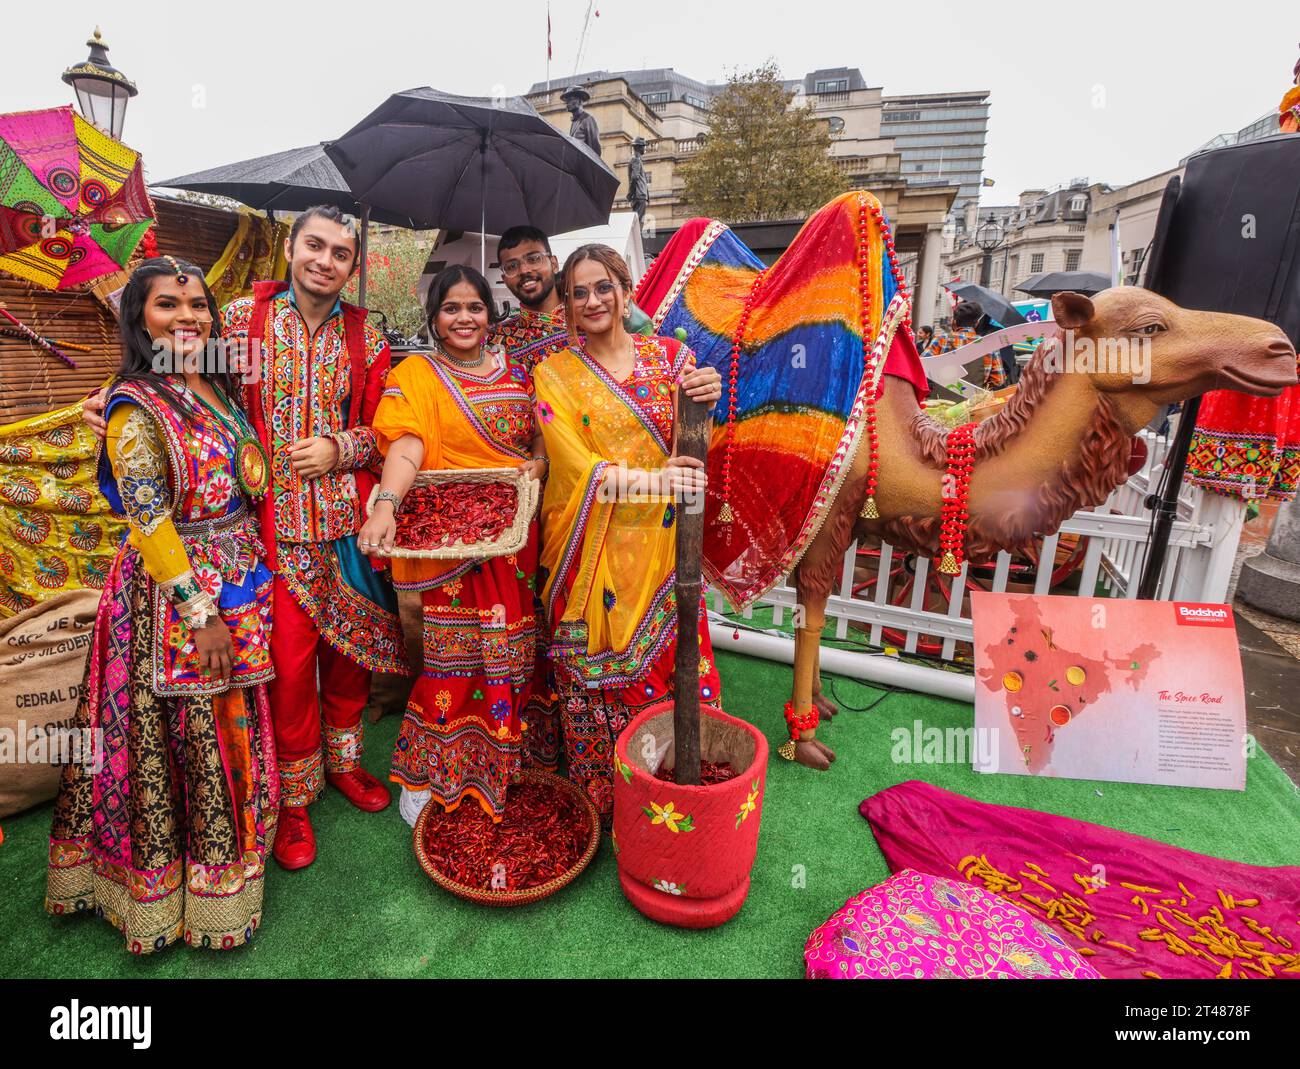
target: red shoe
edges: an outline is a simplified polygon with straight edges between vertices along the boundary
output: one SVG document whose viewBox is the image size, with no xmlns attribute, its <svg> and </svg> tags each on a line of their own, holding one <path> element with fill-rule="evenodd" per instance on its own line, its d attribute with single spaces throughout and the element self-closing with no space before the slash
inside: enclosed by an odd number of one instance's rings
<svg viewBox="0 0 1300 1069">
<path fill-rule="evenodd" d="M 391 801 L 388 787 L 363 769 L 358 768 L 349 772 L 341 773 L 326 773 L 325 780 L 339 791 L 357 808 L 365 812 L 378 812 L 388 807 Z"/>
<path fill-rule="evenodd" d="M 308 866 L 316 859 L 316 842 L 306 806 L 282 806 L 279 812 L 278 825 L 273 850 L 274 859 L 286 870 L 297 870 Z"/>
</svg>

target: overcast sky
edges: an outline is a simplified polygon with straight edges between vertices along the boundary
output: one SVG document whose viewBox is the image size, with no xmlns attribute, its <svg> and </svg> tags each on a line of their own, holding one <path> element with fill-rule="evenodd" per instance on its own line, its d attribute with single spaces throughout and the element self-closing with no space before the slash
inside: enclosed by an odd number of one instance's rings
<svg viewBox="0 0 1300 1069">
<path fill-rule="evenodd" d="M 1064 5 L 1027 2 L 764 0 L 597 0 L 580 61 L 582 70 L 669 66 L 705 82 L 774 58 L 787 78 L 821 67 L 857 66 L 869 84 L 888 93 L 991 90 L 991 114 L 985 172 L 997 185 L 984 191 L 983 204 L 1012 202 L 1023 188 L 1051 187 L 1080 176 L 1117 185 L 1160 172 L 1217 134 L 1236 130 L 1276 107 L 1300 55 L 1300 22 L 1294 2 L 1257 0 L 1169 5 L 1133 0 Z M 0 113 L 71 103 L 71 90 L 59 80 L 62 70 L 86 56 L 84 41 L 98 21 L 114 62 L 141 90 L 128 112 L 123 139 L 144 154 L 150 181 L 339 136 L 395 91 L 425 85 L 467 95 L 517 94 L 547 77 L 545 0 L 274 2 L 172 0 L 161 4 L 63 0 L 56 19 L 44 16 L 0 62 Z M 588 0 L 552 0 L 553 80 L 574 73 Z"/>
</svg>

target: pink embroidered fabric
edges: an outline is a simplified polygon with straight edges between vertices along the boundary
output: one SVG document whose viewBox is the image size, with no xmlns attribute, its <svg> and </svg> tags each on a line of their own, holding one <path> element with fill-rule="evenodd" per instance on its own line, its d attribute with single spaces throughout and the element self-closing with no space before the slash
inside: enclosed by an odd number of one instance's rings
<svg viewBox="0 0 1300 1069">
<path fill-rule="evenodd" d="M 806 974 L 809 979 L 1101 979 L 1100 975 L 1067 945 L 1051 928 L 1007 900 L 967 883 L 904 869 L 884 882 L 853 897 L 810 936 L 805 947 Z"/>
<path fill-rule="evenodd" d="M 922 871 L 969 882 L 1016 905 L 1050 927 L 1107 979 L 1300 978 L 1300 866 L 1262 867 L 1211 857 L 1103 826 L 1034 810 L 986 804 L 916 780 L 880 790 L 860 806 L 892 871 Z"/>
</svg>

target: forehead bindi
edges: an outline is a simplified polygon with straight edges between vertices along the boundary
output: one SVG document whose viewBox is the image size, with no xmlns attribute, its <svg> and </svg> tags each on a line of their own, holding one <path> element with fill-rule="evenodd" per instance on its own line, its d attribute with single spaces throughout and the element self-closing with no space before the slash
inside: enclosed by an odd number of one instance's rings
<svg viewBox="0 0 1300 1069">
<path fill-rule="evenodd" d="M 457 306 L 482 305 L 482 299 L 474 286 L 467 282 L 461 281 L 450 287 L 442 302 L 442 307 Z"/>
<path fill-rule="evenodd" d="M 174 301 L 206 301 L 206 295 L 200 282 L 192 275 L 188 276 L 185 285 L 178 284 L 175 275 L 166 275 L 157 277 L 150 292 L 150 300 L 166 299 Z"/>
<path fill-rule="evenodd" d="M 597 260 L 584 260 L 575 265 L 573 273 L 573 285 L 590 287 L 603 280 L 617 282 L 610 274 L 607 268 Z"/>
</svg>

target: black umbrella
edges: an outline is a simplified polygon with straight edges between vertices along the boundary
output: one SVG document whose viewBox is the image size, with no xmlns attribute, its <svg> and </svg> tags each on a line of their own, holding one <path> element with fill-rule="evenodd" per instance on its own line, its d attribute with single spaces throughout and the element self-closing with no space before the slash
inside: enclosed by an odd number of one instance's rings
<svg viewBox="0 0 1300 1069">
<path fill-rule="evenodd" d="M 1089 271 L 1065 271 L 1063 272 L 1047 272 L 1034 275 L 1015 287 L 1016 290 L 1038 297 L 1048 298 L 1059 292 L 1076 292 L 1087 296 L 1091 296 L 1112 286 L 1110 278 L 1102 273 Z"/>
<path fill-rule="evenodd" d="M 531 224 L 550 234 L 607 223 L 618 186 L 618 176 L 586 147 L 553 127 L 522 97 L 495 99 L 457 96 L 425 87 L 397 93 L 336 141 L 324 148 L 358 201 L 441 228 L 498 233 L 512 225 Z"/>
<path fill-rule="evenodd" d="M 1010 326 L 1026 322 L 1025 317 L 1001 295 L 978 284 L 966 282 L 946 283 L 946 288 L 960 299 L 974 303 L 991 319 L 1001 326 Z"/>
<path fill-rule="evenodd" d="M 372 221 L 418 229 L 421 225 L 408 216 L 364 205 L 355 198 L 333 162 L 325 153 L 322 145 L 315 144 L 221 166 L 163 181 L 156 185 L 228 197 L 256 209 L 267 211 L 301 211 L 317 205 L 332 205 L 362 218 L 358 302 L 364 307 L 367 285 L 368 224 Z"/>
<path fill-rule="evenodd" d="M 360 214 L 362 207 L 321 145 L 316 144 L 212 168 L 152 184 L 228 197 L 256 209 L 270 211 L 300 211 L 319 204 L 334 205 L 345 211 Z M 418 227 L 416 221 L 398 213 L 373 208 L 369 217 L 374 221 L 412 228 Z"/>
</svg>

